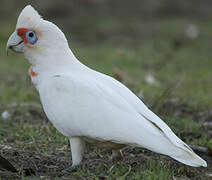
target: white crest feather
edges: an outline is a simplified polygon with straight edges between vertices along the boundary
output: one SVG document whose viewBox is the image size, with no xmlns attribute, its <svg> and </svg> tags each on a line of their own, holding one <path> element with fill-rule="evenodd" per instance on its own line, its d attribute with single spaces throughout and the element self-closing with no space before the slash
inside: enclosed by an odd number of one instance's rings
<svg viewBox="0 0 212 180">
<path fill-rule="evenodd" d="M 17 22 L 16 28 L 33 27 L 38 24 L 41 19 L 42 19 L 38 12 L 30 5 L 27 5 L 22 11 L 19 16 Z"/>
</svg>

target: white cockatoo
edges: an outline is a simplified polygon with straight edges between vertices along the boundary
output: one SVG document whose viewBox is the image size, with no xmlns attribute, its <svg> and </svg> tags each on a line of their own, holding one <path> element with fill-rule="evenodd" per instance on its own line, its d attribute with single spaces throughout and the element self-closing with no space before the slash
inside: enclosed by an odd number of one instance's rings
<svg viewBox="0 0 212 180">
<path fill-rule="evenodd" d="M 133 93 L 125 86 L 111 77 L 91 69 L 79 62 L 70 49 L 66 38 L 64 34 L 55 24 L 43 19 L 32 6 L 28 5 L 22 11 L 18 19 L 15 32 L 9 38 L 6 49 L 11 49 L 17 52 L 23 52 L 30 65 L 29 73 L 32 81 L 39 93 L 43 108 L 48 118 L 61 133 L 69 138 L 70 142 L 72 157 L 72 166 L 65 170 L 72 169 L 80 164 L 82 160 L 86 142 L 112 149 L 114 154 L 119 155 L 118 150 L 126 145 L 145 148 L 158 153 L 169 156 L 178 161 L 187 165 L 197 167 L 202 166 L 206 167 L 207 163 L 195 153 L 191 148 L 175 135 L 171 129 L 156 115 Z"/>
</svg>

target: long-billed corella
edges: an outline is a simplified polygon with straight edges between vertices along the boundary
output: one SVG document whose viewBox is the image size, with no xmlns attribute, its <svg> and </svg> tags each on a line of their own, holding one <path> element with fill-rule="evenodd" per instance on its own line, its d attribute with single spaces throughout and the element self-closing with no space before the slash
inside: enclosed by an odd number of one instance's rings
<svg viewBox="0 0 212 180">
<path fill-rule="evenodd" d="M 81 63 L 74 55 L 70 49 L 66 38 L 63 32 L 54 24 L 41 18 L 38 13 L 32 6 L 28 5 L 22 11 L 18 19 L 15 31 L 10 37 L 7 44 L 7 50 L 11 49 L 17 52 L 23 52 L 30 65 L 29 73 L 32 81 L 39 93 L 43 108 L 48 118 L 61 133 L 69 138 L 71 147 L 72 157 L 72 166 L 68 167 L 64 172 L 72 169 L 79 165 L 82 161 L 86 142 L 100 146 L 107 147 L 113 150 L 113 155 L 119 155 L 119 150 L 126 145 L 145 148 L 161 154 L 167 155 L 180 162 L 195 167 L 202 166 L 206 167 L 207 163 L 195 153 L 189 146 L 176 136 L 168 126 L 156 115 L 134 94 L 125 86 L 111 77 L 91 69 Z"/>
</svg>

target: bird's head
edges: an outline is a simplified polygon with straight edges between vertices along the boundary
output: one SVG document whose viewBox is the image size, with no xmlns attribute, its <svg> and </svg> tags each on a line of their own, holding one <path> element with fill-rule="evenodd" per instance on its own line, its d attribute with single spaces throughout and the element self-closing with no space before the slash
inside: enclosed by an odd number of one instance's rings
<svg viewBox="0 0 212 180">
<path fill-rule="evenodd" d="M 57 54 L 63 53 L 69 50 L 68 44 L 64 34 L 56 25 L 48 21 L 44 20 L 32 6 L 28 5 L 23 9 L 18 18 L 16 28 L 13 34 L 9 38 L 7 43 L 6 52 L 10 49 L 16 52 L 24 53 L 25 56 L 32 65 L 39 62 L 40 57 L 48 56 L 54 57 L 59 55 Z"/>
</svg>

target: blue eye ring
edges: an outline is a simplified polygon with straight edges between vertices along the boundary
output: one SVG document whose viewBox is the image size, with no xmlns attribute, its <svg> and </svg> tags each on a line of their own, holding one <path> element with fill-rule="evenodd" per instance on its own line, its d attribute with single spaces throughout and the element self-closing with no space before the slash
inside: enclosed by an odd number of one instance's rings
<svg viewBox="0 0 212 180">
<path fill-rule="evenodd" d="M 28 30 L 30 31 L 27 31 L 25 36 L 28 42 L 28 43 L 32 44 L 32 45 L 36 43 L 38 39 L 37 36 L 36 32 L 32 30 Z"/>
</svg>

